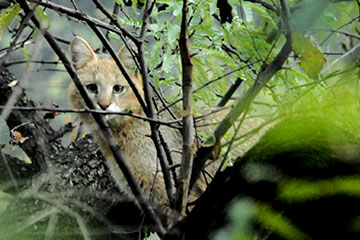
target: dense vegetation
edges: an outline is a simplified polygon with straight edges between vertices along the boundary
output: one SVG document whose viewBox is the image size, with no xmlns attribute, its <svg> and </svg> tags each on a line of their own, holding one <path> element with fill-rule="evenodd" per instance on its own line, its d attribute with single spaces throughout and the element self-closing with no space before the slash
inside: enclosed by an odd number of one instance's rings
<svg viewBox="0 0 360 240">
<path fill-rule="evenodd" d="M 359 170 L 360 156 L 360 102 L 359 93 L 360 3 L 354 0 L 274 0 L 178 1 L 174 0 L 140 1 L 43 1 L 6 1 L 0 4 L 0 77 L 1 131 L 0 179 L 0 239 L 136 239 L 146 236 L 150 230 L 167 239 L 358 239 L 360 234 L 359 220 L 360 186 Z M 136 50 L 139 69 L 149 96 L 145 107 L 152 107 L 153 111 L 145 110 L 149 119 L 173 105 L 183 110 L 183 126 L 192 126 L 183 135 L 191 144 L 192 136 L 200 137 L 203 142 L 195 154 L 184 146 L 184 154 L 189 150 L 194 162 L 193 168 L 185 164 L 182 170 L 189 173 L 190 185 L 201 170 L 206 159 L 214 158 L 225 163 L 203 196 L 190 208 L 180 202 L 176 207 L 187 215 L 165 233 L 145 211 L 145 223 L 140 211 L 133 204 L 119 201 L 119 192 L 108 173 L 102 157 L 90 137 L 76 136 L 74 128 L 77 123 L 67 101 L 67 85 L 77 78 L 67 60 L 69 44 L 74 35 L 84 37 L 97 51 L 111 54 L 126 42 Z M 196 132 L 204 108 L 214 109 L 225 107 L 230 110 L 203 132 Z M 239 131 L 240 125 L 260 118 L 262 123 L 259 127 Z M 186 186 L 177 192 L 186 195 Z M 262 137 L 254 146 L 253 140 Z M 194 112 L 194 117 L 186 112 Z"/>
</svg>

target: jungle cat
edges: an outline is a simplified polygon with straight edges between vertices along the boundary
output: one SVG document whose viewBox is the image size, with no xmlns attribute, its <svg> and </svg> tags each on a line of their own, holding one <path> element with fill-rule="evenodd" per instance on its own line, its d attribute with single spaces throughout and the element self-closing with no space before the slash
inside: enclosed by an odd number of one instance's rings
<svg viewBox="0 0 360 240">
<path fill-rule="evenodd" d="M 110 114 L 105 117 L 117 141 L 125 159 L 146 197 L 151 203 L 165 226 L 171 225 L 178 216 L 177 212 L 170 208 L 163 178 L 154 143 L 150 137 L 151 133 L 150 126 L 147 121 L 132 117 Z M 109 55 L 95 53 L 87 42 L 79 37 L 75 37 L 70 44 L 70 50 L 73 64 L 82 83 L 85 87 L 89 96 L 96 104 L 97 108 L 111 112 L 132 110 L 135 114 L 145 115 L 137 98 L 113 59 Z M 133 195 L 103 136 L 91 114 L 80 112 L 79 117 L 93 136 L 107 160 L 107 164 L 116 183 L 121 191 L 125 192 L 128 198 L 134 200 Z M 180 164 L 182 156 L 182 136 L 179 130 L 161 124 L 159 129 L 171 153 L 174 164 Z M 134 61 L 126 47 L 122 47 L 117 54 L 124 67 L 130 72 L 134 72 L 131 77 L 140 95 L 144 97 L 142 82 L 141 78 L 136 71 L 130 71 Z M 75 85 L 71 83 L 69 89 L 69 97 L 72 107 L 76 109 L 87 108 Z M 203 173 L 190 193 L 189 197 L 190 201 L 196 200 L 205 189 L 207 184 Z M 239 134 L 255 128 L 264 121 L 257 118 L 253 118 L 242 123 Z M 249 139 L 236 150 L 238 155 L 242 154 L 258 140 L 263 132 Z M 226 113 L 219 111 L 215 118 L 212 114 L 201 122 L 207 125 L 215 120 L 221 120 Z M 213 132 L 213 127 L 198 127 L 198 130 L 208 133 Z M 166 112 L 159 117 L 164 120 L 174 120 L 170 115 Z M 206 170 L 213 174 L 217 170 L 216 163 Z"/>
<path fill-rule="evenodd" d="M 175 213 L 170 207 L 160 166 L 157 157 L 157 153 L 153 142 L 150 137 L 151 133 L 150 127 L 148 122 L 137 118 L 125 116 L 114 115 L 104 115 L 119 145 L 125 159 L 146 197 L 151 202 L 162 221 L 166 225 L 174 221 L 171 219 L 177 217 Z M 109 111 L 123 111 L 132 110 L 133 113 L 144 115 L 142 108 L 134 93 L 113 59 L 109 56 L 95 53 L 90 46 L 83 38 L 75 37 L 70 44 L 70 49 L 72 62 L 82 83 L 86 89 L 89 96 L 96 105 L 98 109 Z M 92 134 L 96 142 L 105 156 L 112 175 L 120 189 L 125 192 L 128 198 L 133 199 L 131 191 L 103 136 L 91 114 L 80 113 L 79 116 L 81 120 Z M 160 126 L 160 131 L 171 151 L 172 160 L 176 163 L 180 163 L 181 157 L 182 138 L 179 130 L 164 126 Z M 81 109 L 86 107 L 82 97 L 72 82 L 69 88 L 69 97 L 72 107 L 76 109 Z M 117 55 L 125 67 L 131 72 L 130 68 L 133 63 L 133 59 L 129 51 L 123 46 Z M 144 94 L 141 77 L 135 72 L 131 77 L 142 98 Z M 202 192 L 198 188 L 191 193 L 194 200 Z"/>
</svg>

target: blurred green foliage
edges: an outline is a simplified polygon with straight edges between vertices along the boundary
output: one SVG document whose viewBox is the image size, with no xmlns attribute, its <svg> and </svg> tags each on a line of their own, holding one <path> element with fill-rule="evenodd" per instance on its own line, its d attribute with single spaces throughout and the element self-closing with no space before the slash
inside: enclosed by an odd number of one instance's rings
<svg viewBox="0 0 360 240">
<path fill-rule="evenodd" d="M 357 93 L 349 90 L 357 84 L 353 81 L 347 81 L 341 78 L 341 83 L 334 84 L 330 91 L 325 92 L 321 95 L 305 94 L 302 101 L 308 104 L 297 104 L 283 116 L 243 158 L 239 158 L 235 165 L 242 164 L 241 171 L 245 180 L 254 185 L 254 193 L 246 196 L 246 192 L 229 212 L 230 216 L 228 228 L 233 229 L 238 226 L 237 230 L 230 231 L 225 228 L 219 231 L 215 239 L 327 239 L 332 237 L 336 239 L 356 239 L 360 235 L 358 203 L 360 205 L 360 173 L 358 168 L 360 161 L 360 127 L 358 119 L 360 118 L 360 99 Z M 262 190 L 256 190 L 256 185 L 263 185 L 267 191 Z M 247 214 L 245 220 L 243 216 L 251 210 L 251 214 Z M 246 222 L 249 227 L 241 228 Z M 243 209 L 240 214 L 237 209 Z M 234 219 L 233 214 L 239 214 Z M 265 232 L 266 238 L 261 232 Z"/>
</svg>

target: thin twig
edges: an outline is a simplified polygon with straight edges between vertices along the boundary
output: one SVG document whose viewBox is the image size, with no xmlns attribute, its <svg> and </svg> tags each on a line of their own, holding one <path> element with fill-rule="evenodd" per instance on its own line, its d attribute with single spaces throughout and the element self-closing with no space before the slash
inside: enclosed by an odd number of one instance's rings
<svg viewBox="0 0 360 240">
<path fill-rule="evenodd" d="M 342 28 L 348 25 L 349 25 L 355 21 L 356 21 L 360 19 L 360 16 L 358 16 L 352 19 L 348 22 L 344 24 L 343 25 L 338 27 L 337 29 L 333 30 L 331 30 L 331 33 L 318 45 L 322 46 L 328 39 L 330 39 L 331 36 Z"/>
<path fill-rule="evenodd" d="M 14 106 L 12 109 L 15 111 L 39 111 L 46 112 L 77 113 L 93 113 L 105 115 L 113 115 L 128 116 L 140 119 L 147 121 L 156 123 L 161 125 L 165 125 L 170 127 L 174 127 L 171 125 L 178 123 L 182 121 L 181 119 L 177 119 L 170 121 L 164 121 L 157 119 L 152 119 L 145 116 L 136 114 L 129 112 L 112 112 L 94 109 L 75 109 L 59 108 L 37 107 L 26 107 Z M 0 106 L 0 109 L 4 109 L 6 107 L 4 106 Z"/>
<path fill-rule="evenodd" d="M 71 2 L 76 10 L 79 10 L 79 8 L 75 2 L 74 0 L 71 0 Z"/>
<path fill-rule="evenodd" d="M 113 13 L 112 13 L 114 17 L 116 17 L 119 11 L 120 7 L 120 5 L 116 2 L 115 1 L 113 9 Z M 108 31 L 106 31 L 106 37 L 110 42 L 110 32 Z M 104 52 L 106 51 L 105 47 L 103 47 L 102 51 Z"/>
<path fill-rule="evenodd" d="M 238 77 L 234 83 L 233 83 L 225 94 L 217 105 L 218 107 L 222 107 L 226 105 L 226 104 L 231 98 L 235 92 L 239 87 L 243 81 L 242 79 Z"/>
<path fill-rule="evenodd" d="M 358 44 L 350 50 L 342 55 L 338 58 L 336 59 L 327 66 L 328 69 L 329 67 L 329 69 L 333 68 L 335 64 L 336 64 L 340 61 L 347 57 L 355 52 L 359 52 L 358 51 L 360 48 L 360 43 Z"/>
<path fill-rule="evenodd" d="M 247 113 L 249 109 L 249 106 L 244 112 L 244 113 L 241 118 L 240 122 L 238 124 L 235 128 L 235 130 L 231 139 L 229 143 L 229 145 L 225 153 L 222 161 L 221 162 L 220 166 L 218 168 L 217 172 L 221 171 L 222 168 L 227 160 L 227 158 L 231 150 L 232 146 L 235 141 L 237 135 L 241 127 L 241 126 L 245 119 Z"/>
<path fill-rule="evenodd" d="M 161 133 L 162 132 L 159 132 L 160 142 L 161 140 L 161 145 L 164 146 L 165 155 L 166 155 L 168 161 L 169 167 L 169 169 L 172 173 L 174 184 L 176 188 L 178 186 L 177 179 L 177 174 L 175 168 L 170 167 L 174 165 L 174 163 L 171 156 L 171 152 L 169 147 L 165 140 L 165 139 Z"/>
<path fill-rule="evenodd" d="M 120 26 L 114 26 L 103 22 L 86 14 L 85 14 L 81 11 L 76 10 L 65 7 L 46 0 L 42 0 L 39 4 L 42 6 L 44 6 L 60 13 L 66 14 L 67 16 L 72 17 L 79 20 L 89 22 L 89 21 L 94 23 L 95 25 L 105 29 L 116 33 L 120 35 L 124 35 L 134 41 L 137 41 L 136 37 L 134 36 L 130 33 Z"/>
<path fill-rule="evenodd" d="M 29 63 L 33 63 L 46 64 L 51 64 L 56 65 L 60 63 L 59 61 L 53 61 L 37 60 L 19 60 L 17 61 L 6 61 L 4 62 L 4 66 L 7 67 L 13 65 Z"/>
<path fill-rule="evenodd" d="M 153 8 L 155 4 L 155 2 L 154 0 L 150 7 L 150 0 L 146 0 L 145 9 L 144 8 L 143 22 L 141 28 L 140 34 L 138 38 L 142 41 L 144 41 L 145 38 L 145 34 L 147 29 L 147 23 Z"/>
<path fill-rule="evenodd" d="M 115 25 L 117 28 L 122 29 L 122 28 L 114 16 L 109 13 L 101 3 L 97 0 L 93 0 L 94 3 L 97 8 L 109 19 L 111 24 Z M 133 53 L 131 48 L 128 44 L 125 38 L 125 36 L 127 36 L 135 43 L 137 43 L 139 41 L 135 36 L 131 37 L 120 32 L 118 34 L 133 57 Z M 104 46 L 103 50 L 106 50 L 106 47 Z M 116 8 L 117 7 L 114 7 L 114 13 Z M 109 31 L 108 29 L 107 34 L 108 36 Z M 120 6 L 115 3 L 116 5 L 114 6 Z M 108 41 L 108 38 L 107 39 Z"/>
<path fill-rule="evenodd" d="M 193 89 L 193 94 L 197 92 L 215 82 L 222 79 L 223 78 L 228 76 L 245 68 L 250 66 L 252 64 L 248 64 L 228 72 L 218 77 L 207 82 L 201 86 L 194 90 Z M 167 109 L 167 108 L 171 108 L 173 106 L 177 103 L 183 100 L 183 98 L 179 98 L 170 104 L 167 105 L 162 108 L 158 111 L 158 114 Z"/>
<path fill-rule="evenodd" d="M 28 40 L 26 38 L 26 40 L 16 43 L 12 50 L 14 51 L 25 47 L 35 42 L 32 42 L 34 41 Z M 1 49 L 0 48 L 0 52 L 7 50 L 10 47 L 6 47 Z M 1 58 L 7 53 L 4 53 L 0 55 L 0 59 Z"/>
<path fill-rule="evenodd" d="M 262 0 L 244 0 L 246 1 L 254 3 L 256 3 L 260 4 L 264 7 L 275 12 L 278 12 L 278 8 L 275 6 L 269 3 Z"/>
</svg>

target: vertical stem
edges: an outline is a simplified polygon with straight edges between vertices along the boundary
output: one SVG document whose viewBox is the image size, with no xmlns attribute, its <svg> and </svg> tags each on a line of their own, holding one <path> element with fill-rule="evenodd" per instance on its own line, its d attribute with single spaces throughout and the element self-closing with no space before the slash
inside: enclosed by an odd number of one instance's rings
<svg viewBox="0 0 360 240">
<path fill-rule="evenodd" d="M 182 16 L 181 29 L 179 43 L 180 52 L 181 56 L 182 70 L 182 80 L 183 102 L 183 110 L 184 114 L 183 119 L 183 150 L 182 161 L 180 171 L 179 185 L 177 193 L 176 206 L 183 216 L 185 215 L 188 196 L 190 179 L 191 175 L 193 160 L 194 147 L 193 126 L 192 90 L 193 74 L 193 65 L 191 61 L 190 47 L 189 42 L 187 18 L 188 12 L 187 1 L 185 0 L 183 2 Z"/>
<path fill-rule="evenodd" d="M 148 78 L 147 69 L 144 56 L 143 45 L 144 40 L 146 31 L 147 22 L 150 16 L 150 14 L 155 3 L 155 0 L 151 5 L 150 0 L 147 0 L 145 4 L 144 14 L 143 19 L 143 23 L 140 34 L 139 39 L 136 43 L 138 50 L 138 58 L 140 69 L 143 79 L 143 84 L 144 96 L 147 107 L 145 114 L 150 118 L 156 118 L 152 105 L 152 95 Z M 170 206 L 174 206 L 174 197 L 173 186 L 171 180 L 169 165 L 167 161 L 165 161 L 166 155 L 160 139 L 159 132 L 159 125 L 153 122 L 150 122 L 151 136 L 155 146 L 161 167 L 164 179 L 165 187 L 169 200 Z"/>
</svg>

